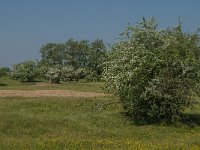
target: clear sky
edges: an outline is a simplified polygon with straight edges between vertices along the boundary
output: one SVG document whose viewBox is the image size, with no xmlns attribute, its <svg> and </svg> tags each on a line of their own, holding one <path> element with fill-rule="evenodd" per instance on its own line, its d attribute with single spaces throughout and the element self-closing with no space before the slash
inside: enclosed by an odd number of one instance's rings
<svg viewBox="0 0 200 150">
<path fill-rule="evenodd" d="M 64 42 L 70 38 L 73 38 L 79 40 L 84 39 L 93 40 L 97 38 L 102 38 L 107 43 L 113 43 L 118 36 L 124 29 L 127 25 L 127 23 L 135 24 L 136 22 L 140 21 L 142 17 L 155 17 L 161 28 L 164 28 L 172 25 L 176 25 L 179 15 L 182 19 L 184 31 L 193 32 L 200 27 L 200 0 L 0 0 L 0 67 L 5 66 L 9 67 L 13 64 L 21 62 L 28 59 L 40 59 L 39 47 L 48 42 Z"/>
</svg>

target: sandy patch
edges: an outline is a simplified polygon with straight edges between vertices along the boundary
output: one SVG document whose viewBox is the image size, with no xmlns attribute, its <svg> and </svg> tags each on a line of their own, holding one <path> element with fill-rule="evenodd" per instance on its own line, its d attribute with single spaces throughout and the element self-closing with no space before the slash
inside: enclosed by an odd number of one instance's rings
<svg viewBox="0 0 200 150">
<path fill-rule="evenodd" d="M 0 90 L 0 97 L 12 97 L 16 96 L 25 97 L 47 97 L 45 96 L 50 97 L 94 97 L 101 96 L 105 96 L 107 95 L 103 93 L 87 92 L 72 91 L 66 90 L 35 90 L 31 91 L 15 90 Z"/>
<path fill-rule="evenodd" d="M 63 85 L 61 84 L 48 83 L 44 82 L 32 82 L 28 83 L 25 83 L 28 85 L 40 87 L 44 87 L 53 86 Z"/>
</svg>

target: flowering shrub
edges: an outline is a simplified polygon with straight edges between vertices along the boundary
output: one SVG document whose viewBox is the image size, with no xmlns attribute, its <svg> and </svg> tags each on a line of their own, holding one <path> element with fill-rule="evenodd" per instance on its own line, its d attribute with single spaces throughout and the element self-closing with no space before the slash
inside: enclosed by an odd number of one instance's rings
<svg viewBox="0 0 200 150">
<path fill-rule="evenodd" d="M 107 81 L 107 86 L 108 90 L 119 96 L 125 111 L 137 121 L 148 122 L 160 121 L 165 122 L 174 122 L 180 119 L 181 114 L 186 106 L 190 105 L 194 99 L 194 96 L 197 92 L 200 79 L 200 62 L 199 64 L 200 57 L 199 53 L 200 51 L 198 34 L 187 34 L 182 32 L 181 23 L 176 27 L 169 28 L 165 30 L 157 30 L 157 25 L 154 19 L 144 20 L 135 26 L 129 26 L 123 34 L 123 39 L 115 45 L 113 46 L 113 50 L 109 57 L 107 62 L 104 63 L 105 67 L 104 73 L 104 80 Z"/>
<path fill-rule="evenodd" d="M 63 81 L 76 81 L 80 79 L 83 79 L 85 76 L 85 70 L 81 68 L 77 69 L 73 68 L 75 67 L 69 66 L 64 66 L 61 71 L 62 71 L 62 75 L 61 76 L 63 77 L 61 77 Z"/>
<path fill-rule="evenodd" d="M 95 82 L 100 81 L 101 77 L 101 76 L 96 73 L 96 72 L 92 70 L 88 70 L 86 74 L 87 74 L 85 78 L 88 82 Z"/>
<path fill-rule="evenodd" d="M 84 70 L 85 69 L 74 69 L 74 67 L 70 66 L 65 66 L 57 65 L 53 67 L 49 67 L 48 71 L 46 72 L 45 77 L 50 80 L 51 83 L 60 83 L 60 81 L 76 81 L 80 79 L 84 78 L 85 75 Z"/>
<path fill-rule="evenodd" d="M 43 80 L 48 78 L 46 76 L 46 75 L 50 68 L 50 67 L 42 65 L 38 65 L 37 70 L 38 74 L 38 78 Z"/>
<path fill-rule="evenodd" d="M 50 67 L 48 71 L 47 70 L 45 77 L 46 75 L 47 80 L 48 78 L 50 82 L 53 83 L 60 83 L 62 72 L 60 66 L 57 65 L 53 67 Z"/>
<path fill-rule="evenodd" d="M 23 82 L 30 82 L 34 81 L 37 76 L 37 69 L 36 71 L 37 66 L 35 62 L 33 61 L 25 61 L 25 62 L 14 65 L 13 64 L 13 69 L 11 75 L 12 78 L 18 80 L 22 81 Z"/>
<path fill-rule="evenodd" d="M 74 80 L 76 80 L 77 82 L 77 80 L 85 78 L 86 74 L 86 69 L 82 68 L 77 68 L 79 69 L 74 70 Z"/>
<path fill-rule="evenodd" d="M 70 66 L 66 66 L 62 68 L 62 80 L 65 81 L 70 81 L 74 80 L 75 76 L 75 71 L 74 67 Z"/>
</svg>

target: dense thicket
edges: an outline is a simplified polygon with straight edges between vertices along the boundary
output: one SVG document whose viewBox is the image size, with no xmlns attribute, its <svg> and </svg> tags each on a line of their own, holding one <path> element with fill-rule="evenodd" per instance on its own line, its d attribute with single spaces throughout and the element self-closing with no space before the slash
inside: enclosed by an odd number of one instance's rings
<svg viewBox="0 0 200 150">
<path fill-rule="evenodd" d="M 192 104 L 199 89 L 200 78 L 200 56 L 199 35 L 196 33 L 183 33 L 180 20 L 176 27 L 172 27 L 158 31 L 157 25 L 154 19 L 146 20 L 144 19 L 135 26 L 128 26 L 125 32 L 122 33 L 122 40 L 114 45 L 112 52 L 109 56 L 108 61 L 105 63 L 104 78 L 107 82 L 107 89 L 119 96 L 125 111 L 135 119 L 135 121 L 150 122 L 158 121 L 165 122 L 174 122 L 180 119 L 182 113 L 186 107 Z"/>
</svg>

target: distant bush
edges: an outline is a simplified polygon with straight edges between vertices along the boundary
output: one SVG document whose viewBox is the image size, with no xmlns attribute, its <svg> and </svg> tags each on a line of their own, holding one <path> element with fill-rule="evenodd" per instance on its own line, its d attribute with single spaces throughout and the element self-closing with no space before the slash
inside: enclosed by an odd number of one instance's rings
<svg viewBox="0 0 200 150">
<path fill-rule="evenodd" d="M 99 75 L 95 72 L 97 71 L 91 70 L 87 70 L 86 73 L 85 79 L 89 82 L 97 82 L 101 80 L 101 75 Z"/>
<path fill-rule="evenodd" d="M 26 61 L 15 65 L 13 65 L 13 67 L 12 71 L 11 76 L 13 79 L 20 80 L 22 82 L 30 82 L 35 81 L 35 80 L 37 76 L 37 66 L 35 62 L 33 61 Z"/>
<path fill-rule="evenodd" d="M 40 79 L 44 80 L 47 79 L 46 74 L 49 70 L 50 67 L 42 65 L 38 65 L 37 70 L 38 73 L 37 78 Z"/>
<path fill-rule="evenodd" d="M 61 77 L 63 81 L 71 81 L 75 79 L 76 77 L 75 78 L 76 74 L 75 76 L 75 71 L 74 67 L 70 66 L 66 66 L 64 67 L 63 67 L 61 71 L 62 73 Z"/>
<path fill-rule="evenodd" d="M 109 57 L 107 62 L 105 63 L 104 78 L 107 82 L 107 89 L 119 96 L 125 111 L 135 119 L 135 121 L 151 122 L 158 121 L 172 123 L 181 119 L 181 115 L 186 107 L 192 104 L 195 99 L 195 95 L 198 93 L 200 80 L 200 54 L 199 37 L 197 33 L 192 34 L 184 33 L 183 34 L 180 21 L 177 27 L 169 28 L 165 30 L 157 30 L 157 25 L 154 19 L 144 20 L 135 26 L 128 26 L 127 30 L 122 35 L 122 40 L 113 46 L 113 50 Z"/>
<path fill-rule="evenodd" d="M 0 70 L 0 77 L 3 76 L 8 76 L 9 75 L 11 71 L 10 68 L 6 67 L 1 67 Z"/>
<path fill-rule="evenodd" d="M 49 67 L 48 71 L 46 72 L 45 77 L 52 83 L 60 83 L 61 79 L 62 71 L 61 70 L 61 66 L 57 65 L 53 66 L 55 67 Z"/>
<path fill-rule="evenodd" d="M 79 69 L 74 70 L 74 80 L 77 81 L 81 79 L 84 79 L 86 75 L 86 69 L 81 68 L 77 68 Z"/>
<path fill-rule="evenodd" d="M 46 79 L 47 79 L 52 83 L 60 83 L 60 81 L 76 81 L 80 79 L 82 79 L 86 76 L 85 75 L 84 69 L 75 69 L 75 68 L 71 66 L 66 66 L 56 65 L 52 67 L 48 67 L 48 69 L 46 73 L 45 74 Z"/>
</svg>

